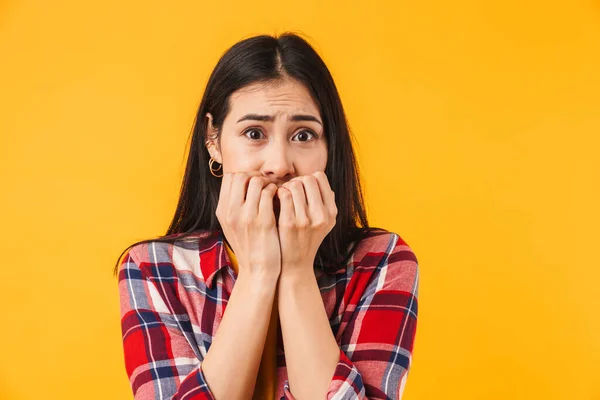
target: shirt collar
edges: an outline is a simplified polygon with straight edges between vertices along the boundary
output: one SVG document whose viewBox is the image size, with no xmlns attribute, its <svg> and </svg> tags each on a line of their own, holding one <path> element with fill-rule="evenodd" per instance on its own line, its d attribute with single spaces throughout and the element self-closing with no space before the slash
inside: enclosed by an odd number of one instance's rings
<svg viewBox="0 0 600 400">
<path fill-rule="evenodd" d="M 214 280 L 218 272 L 222 269 L 227 267 L 231 267 L 231 262 L 224 246 L 224 236 L 222 230 L 214 230 L 208 231 L 208 235 L 203 239 L 202 239 L 199 247 L 200 269 L 205 283 L 209 289 L 212 289 L 214 285 Z"/>
</svg>

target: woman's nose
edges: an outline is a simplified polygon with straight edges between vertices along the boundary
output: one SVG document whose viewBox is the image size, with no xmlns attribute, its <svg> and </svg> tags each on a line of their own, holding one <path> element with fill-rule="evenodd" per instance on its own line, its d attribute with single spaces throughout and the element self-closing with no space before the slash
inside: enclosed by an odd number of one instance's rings
<svg viewBox="0 0 600 400">
<path fill-rule="evenodd" d="M 289 176 L 294 174 L 294 166 L 293 161 L 285 146 L 287 145 L 285 144 L 273 144 L 269 150 L 265 153 L 265 158 L 263 162 L 263 172 L 267 175 L 278 180 L 283 181 Z"/>
</svg>

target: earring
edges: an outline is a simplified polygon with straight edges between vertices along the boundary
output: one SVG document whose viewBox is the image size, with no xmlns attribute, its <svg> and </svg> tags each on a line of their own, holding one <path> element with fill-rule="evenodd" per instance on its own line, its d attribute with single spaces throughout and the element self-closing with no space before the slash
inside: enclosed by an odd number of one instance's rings
<svg viewBox="0 0 600 400">
<path fill-rule="evenodd" d="M 222 166 L 222 164 L 220 164 L 218 168 L 215 170 L 213 170 L 212 166 L 214 162 L 217 162 L 211 157 L 209 161 L 209 168 L 212 175 L 216 177 L 221 177 L 223 176 L 223 172 L 221 175 L 216 175 L 214 172 L 221 170 Z"/>
</svg>

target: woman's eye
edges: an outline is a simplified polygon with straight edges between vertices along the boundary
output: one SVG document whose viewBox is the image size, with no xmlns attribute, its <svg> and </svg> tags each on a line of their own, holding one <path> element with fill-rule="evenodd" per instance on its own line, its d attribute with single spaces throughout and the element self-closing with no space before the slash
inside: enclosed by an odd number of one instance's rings
<svg viewBox="0 0 600 400">
<path fill-rule="evenodd" d="M 252 128 L 245 131 L 244 134 L 245 135 L 249 138 L 253 140 L 257 140 L 261 138 L 260 136 L 262 133 L 261 131 L 255 128 Z M 251 136 L 248 135 L 248 133 L 251 133 Z"/>
<path fill-rule="evenodd" d="M 307 136 L 312 135 L 314 140 L 315 139 L 317 138 L 317 135 L 313 132 L 309 130 L 303 130 L 297 134 L 296 137 L 301 138 L 299 137 L 306 138 L 308 139 L 306 140 L 298 140 L 301 141 L 308 141 L 311 139 Z"/>
<path fill-rule="evenodd" d="M 300 139 L 296 141 L 306 142 L 311 140 L 311 134 L 313 140 L 319 138 L 316 134 L 310 130 L 304 129 L 294 136 Z M 245 136 L 252 140 L 258 140 L 262 139 L 263 132 L 259 129 L 255 128 L 248 128 L 244 133 Z"/>
</svg>

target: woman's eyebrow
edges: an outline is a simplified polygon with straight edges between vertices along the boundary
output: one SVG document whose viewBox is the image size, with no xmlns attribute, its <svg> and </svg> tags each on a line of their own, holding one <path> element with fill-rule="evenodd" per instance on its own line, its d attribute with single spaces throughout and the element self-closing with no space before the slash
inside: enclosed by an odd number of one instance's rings
<svg viewBox="0 0 600 400">
<path fill-rule="evenodd" d="M 264 121 L 273 121 L 274 117 L 269 115 L 247 114 L 238 120 L 237 123 L 247 120 Z M 312 115 L 302 115 L 298 114 L 290 117 L 290 121 L 313 121 L 318 123 L 322 126 L 321 120 Z"/>
</svg>

